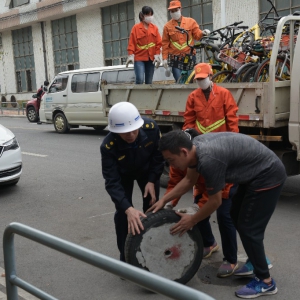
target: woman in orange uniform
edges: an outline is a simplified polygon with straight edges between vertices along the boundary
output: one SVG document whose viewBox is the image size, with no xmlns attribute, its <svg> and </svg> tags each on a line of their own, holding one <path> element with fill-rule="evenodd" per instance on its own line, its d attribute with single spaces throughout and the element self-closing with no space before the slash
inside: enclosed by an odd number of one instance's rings
<svg viewBox="0 0 300 300">
<path fill-rule="evenodd" d="M 141 22 L 133 26 L 129 39 L 129 42 L 127 50 L 128 52 L 128 57 L 126 63 L 126 67 L 130 62 L 134 63 L 134 67 L 136 79 L 136 84 L 143 84 L 145 80 L 145 84 L 151 84 L 152 82 L 154 71 L 154 64 L 157 68 L 161 62 L 160 56 L 161 48 L 161 37 L 158 30 L 157 26 L 153 24 L 153 9 L 148 6 L 144 6 L 139 14 L 139 18 Z"/>
</svg>

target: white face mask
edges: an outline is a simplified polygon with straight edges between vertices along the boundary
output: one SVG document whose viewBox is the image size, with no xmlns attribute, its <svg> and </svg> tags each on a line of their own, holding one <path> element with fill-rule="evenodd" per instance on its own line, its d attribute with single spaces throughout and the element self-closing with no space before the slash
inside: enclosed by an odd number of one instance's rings
<svg viewBox="0 0 300 300">
<path fill-rule="evenodd" d="M 200 89 L 205 90 L 209 88 L 211 84 L 211 80 L 210 82 L 209 75 L 207 78 L 199 80 L 198 79 L 196 80 L 198 85 Z"/>
<path fill-rule="evenodd" d="M 152 16 L 145 16 L 144 18 L 144 22 L 148 24 L 153 23 L 153 21 L 154 17 Z"/>
<path fill-rule="evenodd" d="M 179 10 L 175 12 L 174 13 L 170 12 L 171 17 L 173 20 L 177 20 L 180 19 L 181 15 L 181 11 Z"/>
</svg>

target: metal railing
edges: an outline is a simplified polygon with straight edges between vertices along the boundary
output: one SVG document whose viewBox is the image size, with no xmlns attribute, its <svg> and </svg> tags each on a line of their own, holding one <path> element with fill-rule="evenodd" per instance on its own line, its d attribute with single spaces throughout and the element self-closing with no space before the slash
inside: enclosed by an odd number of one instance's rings
<svg viewBox="0 0 300 300">
<path fill-rule="evenodd" d="M 3 114 L 3 110 L 11 110 L 18 111 L 18 115 L 20 115 L 20 111 L 22 111 L 23 116 L 25 113 L 26 102 L 22 102 L 21 106 L 18 102 L 0 102 L 0 108 L 1 114 Z"/>
<path fill-rule="evenodd" d="M 140 286 L 152 291 L 166 296 L 172 299 L 185 300 L 213 300 L 215 299 L 201 292 L 181 284 L 143 270 L 112 258 L 90 250 L 54 236 L 19 223 L 11 223 L 4 231 L 3 239 L 4 257 L 6 284 L 7 300 L 18 300 L 17 286 L 21 288 L 33 295 L 41 299 L 50 300 L 58 300 L 56 298 L 39 289 L 18 277 L 16 271 L 14 241 L 14 233 L 31 240 L 48 247 L 75 258 L 96 267 L 128 280 Z"/>
</svg>

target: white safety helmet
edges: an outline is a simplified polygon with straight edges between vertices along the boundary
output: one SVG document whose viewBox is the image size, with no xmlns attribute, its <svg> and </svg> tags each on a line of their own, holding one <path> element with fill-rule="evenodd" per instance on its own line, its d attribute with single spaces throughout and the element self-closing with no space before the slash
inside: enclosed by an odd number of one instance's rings
<svg viewBox="0 0 300 300">
<path fill-rule="evenodd" d="M 111 107 L 108 117 L 108 130 L 115 133 L 125 133 L 133 131 L 140 128 L 144 124 L 144 120 L 141 117 L 139 112 L 136 107 L 132 104 L 128 102 L 119 102 Z"/>
</svg>

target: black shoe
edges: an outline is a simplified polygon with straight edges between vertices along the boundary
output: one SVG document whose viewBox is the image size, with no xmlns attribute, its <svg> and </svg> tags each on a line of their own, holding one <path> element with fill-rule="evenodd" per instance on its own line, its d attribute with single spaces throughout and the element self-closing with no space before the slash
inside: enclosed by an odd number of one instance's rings
<svg viewBox="0 0 300 300">
<path fill-rule="evenodd" d="M 43 123 L 39 121 L 39 122 L 36 123 L 39 125 L 41 125 Z"/>
</svg>

